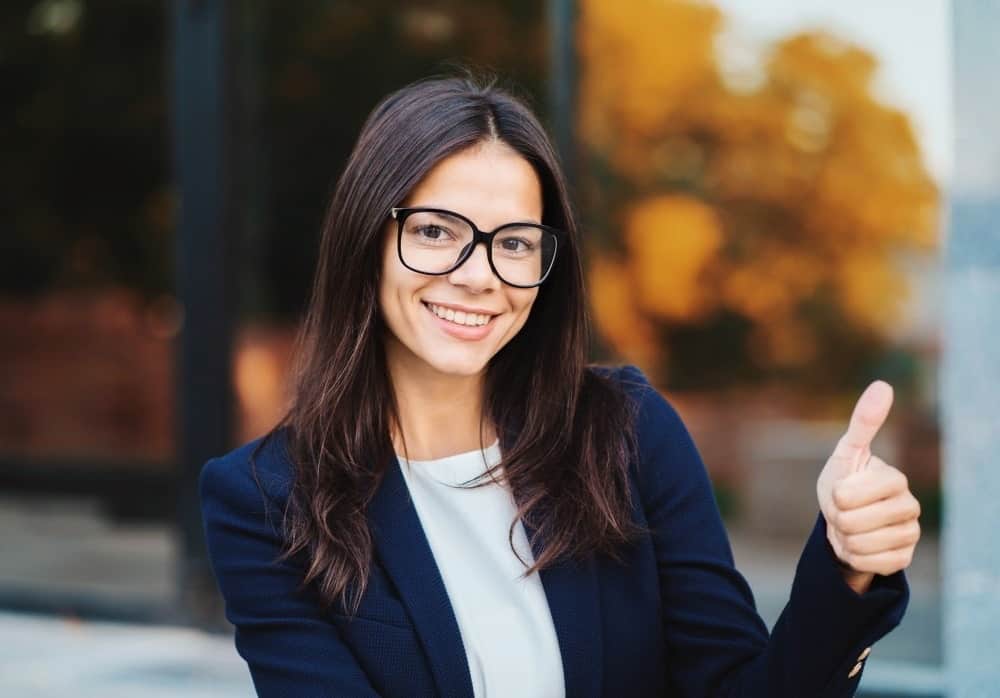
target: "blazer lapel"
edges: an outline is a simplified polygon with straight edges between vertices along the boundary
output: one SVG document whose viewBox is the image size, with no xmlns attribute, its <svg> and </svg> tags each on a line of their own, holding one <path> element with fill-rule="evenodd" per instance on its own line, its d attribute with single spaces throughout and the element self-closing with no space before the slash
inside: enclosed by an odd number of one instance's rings
<svg viewBox="0 0 1000 698">
<path fill-rule="evenodd" d="M 592 556 L 581 562 L 565 560 L 541 570 L 540 575 L 559 643 L 563 666 L 565 693 L 568 698 L 600 696 L 602 692 L 603 647 L 598 578 L 595 561 Z M 536 560 L 540 552 L 542 541 L 537 539 L 532 546 Z M 525 522 L 524 528 L 530 542 L 536 531 Z"/>
<path fill-rule="evenodd" d="M 393 580 L 414 622 L 416 631 L 430 663 L 430 667 L 441 696 L 473 698 L 473 688 L 459 628 L 447 592 L 397 462 L 393 457 L 369 509 L 369 518 L 372 528 L 375 550 L 388 574 Z"/>
<path fill-rule="evenodd" d="M 397 462 L 393 457 L 369 509 L 369 519 L 372 527 L 375 550 L 388 574 L 393 580 L 414 622 L 417 634 L 429 659 L 432 673 L 442 696 L 472 698 L 473 688 L 459 628 L 447 592 Z M 572 698 L 601 695 L 603 657 L 601 620 L 597 569 L 591 556 L 585 561 L 564 560 L 539 572 L 559 643 L 562 661 L 566 696 Z M 536 559 L 540 552 L 542 541 L 535 540 L 532 547 Z M 524 528 L 529 540 L 534 537 L 534 530 L 525 523 Z"/>
</svg>

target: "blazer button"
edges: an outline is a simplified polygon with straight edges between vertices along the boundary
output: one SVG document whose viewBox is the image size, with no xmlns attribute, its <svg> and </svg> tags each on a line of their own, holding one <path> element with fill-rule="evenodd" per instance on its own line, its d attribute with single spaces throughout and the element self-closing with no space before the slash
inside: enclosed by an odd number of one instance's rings
<svg viewBox="0 0 1000 698">
<path fill-rule="evenodd" d="M 861 670 L 863 665 L 862 662 L 857 662 L 852 669 L 848 675 L 848 678 L 852 678 L 856 676 Z"/>
<path fill-rule="evenodd" d="M 871 646 L 865 648 L 859 656 L 857 661 L 859 662 L 863 661 L 870 655 L 872 648 Z"/>
</svg>

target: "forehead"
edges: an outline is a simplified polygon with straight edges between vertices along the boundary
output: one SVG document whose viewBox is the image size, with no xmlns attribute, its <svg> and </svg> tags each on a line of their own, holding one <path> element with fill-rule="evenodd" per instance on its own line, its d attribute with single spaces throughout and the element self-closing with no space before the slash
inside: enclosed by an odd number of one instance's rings
<svg viewBox="0 0 1000 698">
<path fill-rule="evenodd" d="M 535 170 L 525 158 L 504 143 L 487 142 L 453 154 L 441 160 L 417 184 L 405 201 L 404 206 L 430 206 L 452 210 L 468 217 L 480 227 L 489 229 L 511 221 L 542 221 L 542 194 L 541 183 Z"/>
</svg>

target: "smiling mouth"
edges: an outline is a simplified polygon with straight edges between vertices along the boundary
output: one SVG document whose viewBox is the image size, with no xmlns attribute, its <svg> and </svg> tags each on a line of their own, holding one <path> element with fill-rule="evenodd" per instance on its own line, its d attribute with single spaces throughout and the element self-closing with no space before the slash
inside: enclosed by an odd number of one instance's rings
<svg viewBox="0 0 1000 698">
<path fill-rule="evenodd" d="M 421 302 L 428 310 L 439 318 L 449 322 L 458 326 L 474 328 L 484 326 L 490 323 L 498 315 L 490 315 L 470 313 L 465 313 L 422 301 Z"/>
</svg>

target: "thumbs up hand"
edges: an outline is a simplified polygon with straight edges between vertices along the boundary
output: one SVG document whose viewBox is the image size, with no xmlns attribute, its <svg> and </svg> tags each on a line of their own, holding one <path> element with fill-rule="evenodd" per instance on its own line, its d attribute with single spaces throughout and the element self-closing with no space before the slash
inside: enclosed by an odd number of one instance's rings
<svg viewBox="0 0 1000 698">
<path fill-rule="evenodd" d="M 919 518 L 920 505 L 910 491 L 904 474 L 871 453 L 871 443 L 887 417 L 893 401 L 893 388 L 883 381 L 874 381 L 861 395 L 854 409 L 848 428 L 825 465 L 817 481 L 817 494 L 820 508 L 827 524 L 827 536 L 834 552 L 842 564 L 845 581 L 857 593 L 866 592 L 876 574 L 890 575 L 909 566 L 920 534 Z"/>
</svg>

